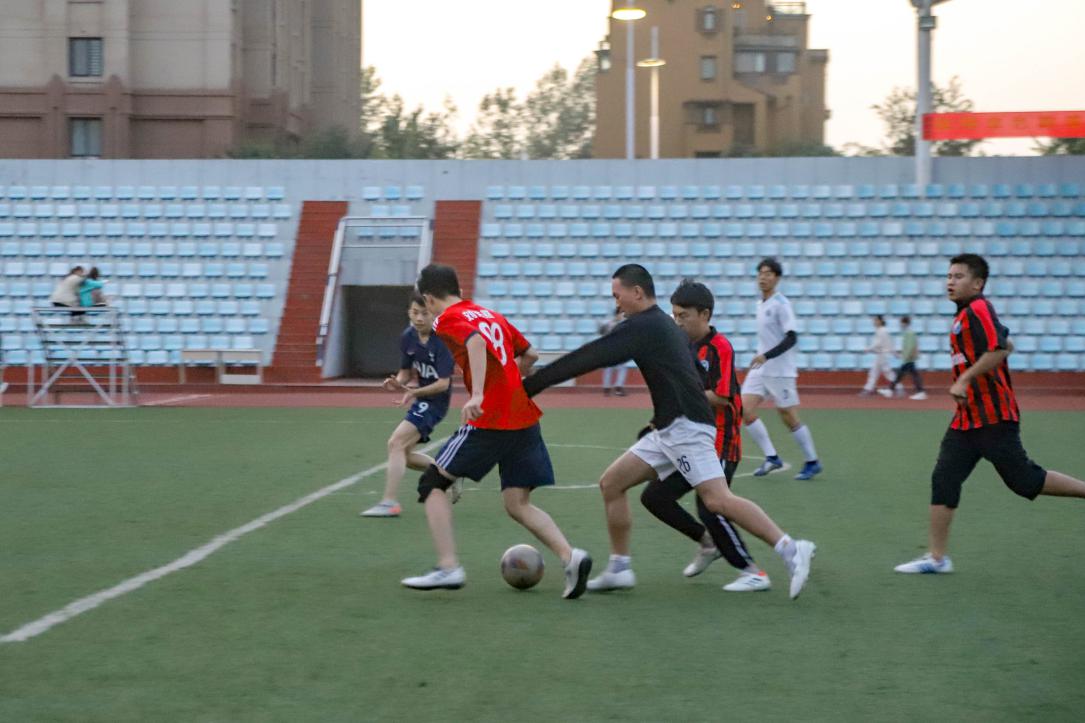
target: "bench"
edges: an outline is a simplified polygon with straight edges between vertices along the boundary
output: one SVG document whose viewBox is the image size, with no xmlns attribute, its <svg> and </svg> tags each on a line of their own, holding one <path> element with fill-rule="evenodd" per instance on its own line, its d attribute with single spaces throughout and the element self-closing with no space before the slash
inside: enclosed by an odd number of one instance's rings
<svg viewBox="0 0 1085 723">
<path fill-rule="evenodd" d="M 220 384 L 262 384 L 262 363 L 263 353 L 259 350 L 246 350 L 209 348 L 207 349 L 188 349 L 181 351 L 178 367 L 180 383 L 185 383 L 185 368 L 187 364 L 212 363 L 216 369 L 216 381 Z M 255 373 L 228 373 L 227 364 L 255 367 Z"/>
</svg>

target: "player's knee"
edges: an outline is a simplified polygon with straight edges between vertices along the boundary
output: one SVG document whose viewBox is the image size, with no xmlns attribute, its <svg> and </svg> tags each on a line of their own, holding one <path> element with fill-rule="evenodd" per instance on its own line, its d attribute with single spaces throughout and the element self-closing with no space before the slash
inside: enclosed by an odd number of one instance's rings
<svg viewBox="0 0 1085 723">
<path fill-rule="evenodd" d="M 419 497 L 418 500 L 421 504 L 425 502 L 434 489 L 445 491 L 452 485 L 453 481 L 444 476 L 435 464 L 430 464 L 420 477 L 417 489 Z"/>
</svg>

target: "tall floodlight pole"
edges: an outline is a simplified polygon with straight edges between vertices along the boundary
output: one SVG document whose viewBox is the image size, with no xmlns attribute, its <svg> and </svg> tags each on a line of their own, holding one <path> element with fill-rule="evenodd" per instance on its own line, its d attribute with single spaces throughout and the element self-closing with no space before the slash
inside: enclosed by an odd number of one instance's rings
<svg viewBox="0 0 1085 723">
<path fill-rule="evenodd" d="M 633 0 L 627 0 L 625 6 L 614 10 L 610 16 L 617 20 L 625 21 L 627 27 L 626 46 L 626 106 L 625 113 L 626 119 L 626 159 L 631 160 L 635 158 L 635 122 L 634 118 L 635 106 L 634 46 L 634 22 L 646 16 L 646 12 L 642 9 L 635 7 Z"/>
<path fill-rule="evenodd" d="M 659 159 L 660 131 L 659 102 L 659 80 L 660 67 L 664 65 L 666 61 L 660 57 L 659 46 L 659 27 L 654 25 L 651 29 L 651 53 L 650 57 L 637 62 L 637 67 L 646 67 L 651 69 L 650 104 L 650 158 Z"/>
<path fill-rule="evenodd" d="M 926 114 L 932 112 L 931 82 L 931 56 L 932 32 L 936 26 L 936 20 L 931 11 L 934 6 L 948 0 L 911 0 L 911 4 L 917 9 L 917 103 L 915 123 L 915 141 L 916 181 L 921 193 L 925 193 L 926 186 L 931 182 L 931 143 L 923 138 L 923 120 Z"/>
</svg>

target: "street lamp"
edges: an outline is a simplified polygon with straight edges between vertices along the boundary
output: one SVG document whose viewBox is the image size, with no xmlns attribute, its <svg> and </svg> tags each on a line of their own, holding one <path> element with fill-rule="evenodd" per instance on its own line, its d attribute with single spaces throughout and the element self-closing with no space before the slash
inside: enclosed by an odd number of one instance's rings
<svg viewBox="0 0 1085 723">
<path fill-rule="evenodd" d="M 931 54 L 932 32 L 936 25 L 936 19 L 931 12 L 933 6 L 948 0 L 910 0 L 917 13 L 917 103 L 915 123 L 915 139 L 916 183 L 924 195 L 926 187 L 931 181 L 931 143 L 923 138 L 923 118 L 932 111 L 931 84 Z"/>
<path fill-rule="evenodd" d="M 650 101 L 651 105 L 650 116 L 650 158 L 659 159 L 660 124 L 659 111 L 659 68 L 666 64 L 665 60 L 660 57 L 659 46 L 659 27 L 654 25 L 651 29 L 651 56 L 637 62 L 637 66 L 651 69 Z"/>
<path fill-rule="evenodd" d="M 645 17 L 646 13 L 643 9 L 636 7 L 633 0 L 627 0 L 625 6 L 614 10 L 611 14 L 612 19 L 626 22 L 627 29 L 626 68 L 626 158 L 631 160 L 635 157 L 634 134 L 635 130 L 634 111 L 635 92 L 634 63 L 634 22 Z"/>
</svg>

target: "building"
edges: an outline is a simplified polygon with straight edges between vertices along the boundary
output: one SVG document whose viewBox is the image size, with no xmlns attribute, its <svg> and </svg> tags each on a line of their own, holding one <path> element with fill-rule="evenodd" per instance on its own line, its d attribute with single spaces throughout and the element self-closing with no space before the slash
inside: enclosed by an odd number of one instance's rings
<svg viewBox="0 0 1085 723">
<path fill-rule="evenodd" d="M 355 131 L 360 113 L 361 0 L 4 0 L 0 21 L 0 158 L 217 158 L 246 141 L 285 137 L 297 138 L 314 129 L 337 126 Z"/>
<path fill-rule="evenodd" d="M 595 158 L 625 157 L 625 99 L 628 21 L 634 26 L 633 60 L 647 59 L 651 53 L 651 28 L 658 27 L 660 54 L 667 64 L 659 68 L 660 156 L 707 158 L 733 155 L 786 153 L 824 144 L 825 102 L 825 79 L 828 51 L 807 48 L 808 15 L 803 2 L 680 0 L 639 0 L 634 4 L 648 14 L 636 21 L 610 20 L 610 34 L 599 47 L 600 71 L 597 80 L 597 127 L 593 145 Z M 635 72 L 635 157 L 649 158 L 650 68 L 637 68 Z M 627 6 L 626 0 L 613 0 L 614 8 Z"/>
</svg>

